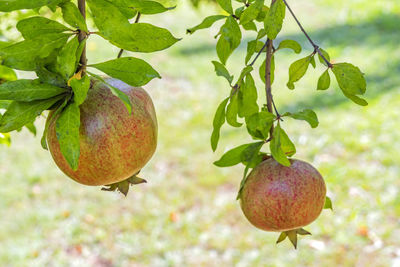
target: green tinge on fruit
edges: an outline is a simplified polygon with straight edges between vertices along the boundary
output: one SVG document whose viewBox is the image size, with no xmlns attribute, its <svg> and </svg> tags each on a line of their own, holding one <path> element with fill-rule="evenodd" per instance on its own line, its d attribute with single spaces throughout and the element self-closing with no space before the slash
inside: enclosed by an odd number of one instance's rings
<svg viewBox="0 0 400 267">
<path fill-rule="evenodd" d="M 146 91 L 141 88 L 135 88 L 115 79 L 107 79 L 106 82 L 119 89 L 129 96 L 133 109 L 130 115 L 120 99 L 112 94 L 108 85 L 97 80 L 93 80 L 86 100 L 80 107 L 81 118 L 80 135 L 80 155 L 78 169 L 73 171 L 62 155 L 56 134 L 55 120 L 50 122 L 47 137 L 48 147 L 57 166 L 68 176 L 79 183 L 87 185 L 111 185 L 126 180 L 139 172 L 150 159 L 156 150 L 158 129 L 156 115 L 153 103 Z"/>
<path fill-rule="evenodd" d="M 300 229 L 314 221 L 320 214 L 324 206 L 326 193 L 326 188 L 324 180 L 318 171 L 311 165 L 303 161 L 291 159 L 291 167 L 284 167 L 272 158 L 262 162 L 252 170 L 247 179 L 240 196 L 240 201 L 242 210 L 247 219 L 256 227 L 265 231 L 286 232 L 293 230 Z"/>
</svg>

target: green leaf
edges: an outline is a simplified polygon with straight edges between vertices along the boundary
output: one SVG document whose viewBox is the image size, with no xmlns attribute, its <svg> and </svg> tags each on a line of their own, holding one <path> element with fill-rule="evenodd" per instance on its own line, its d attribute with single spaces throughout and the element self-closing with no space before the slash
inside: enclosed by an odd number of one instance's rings
<svg viewBox="0 0 400 267">
<path fill-rule="evenodd" d="M 54 109 L 54 112 L 50 112 L 48 115 L 45 125 L 45 130 L 44 128 L 43 134 L 41 138 L 41 145 L 43 149 L 48 150 L 47 139 L 46 140 L 49 126 L 53 123 L 55 119 L 57 119 L 59 114 L 63 111 L 64 107 L 66 106 L 70 99 L 69 97 L 68 97 L 64 99 L 64 100 L 59 106 Z"/>
<path fill-rule="evenodd" d="M 57 87 L 67 87 L 67 84 L 65 80 L 57 73 L 55 73 L 47 69 L 46 67 L 42 66 L 38 66 L 36 70 L 35 69 L 36 74 L 41 82 L 45 83 L 50 84 Z"/>
<path fill-rule="evenodd" d="M 253 31 L 257 32 L 257 28 L 256 24 L 252 21 L 250 22 L 249 22 L 245 24 L 242 25 L 243 28 L 248 31 Z"/>
<path fill-rule="evenodd" d="M 329 69 L 327 69 L 320 77 L 318 81 L 317 91 L 318 90 L 325 90 L 329 89 L 330 85 L 330 80 Z"/>
<path fill-rule="evenodd" d="M 80 110 L 78 106 L 73 102 L 72 102 L 62 111 L 56 122 L 56 133 L 57 137 L 60 147 L 60 149 L 64 157 L 72 169 L 76 171 L 78 168 L 79 159 L 80 155 L 80 138 L 79 134 L 80 122 Z"/>
<path fill-rule="evenodd" d="M 80 42 L 78 48 L 76 52 L 76 64 L 75 69 L 77 69 L 80 62 L 81 57 L 84 49 L 85 49 L 87 39 L 84 39 L 84 40 Z"/>
<path fill-rule="evenodd" d="M 217 43 L 217 48 L 216 46 L 218 56 L 221 62 L 221 63 L 225 65 L 227 60 L 232 53 L 240 44 L 242 36 L 239 26 L 235 19 L 232 17 L 227 17 L 225 24 L 221 27 L 220 31 L 221 35 Z"/>
<path fill-rule="evenodd" d="M 233 10 L 231 0 L 216 0 L 220 7 L 230 14 L 233 14 Z"/>
<path fill-rule="evenodd" d="M 110 2 L 119 9 L 122 14 L 127 18 L 130 19 L 136 16 L 138 12 L 132 8 L 131 9 L 128 5 L 130 1 L 131 0 L 115 0 L 111 1 L 107 0 Z"/>
<path fill-rule="evenodd" d="M 213 121 L 213 130 L 211 138 L 211 142 L 212 150 L 215 151 L 217 147 L 220 135 L 220 130 L 222 126 L 225 122 L 225 111 L 227 104 L 229 100 L 229 97 L 224 100 L 221 103 L 218 107 L 215 115 Z"/>
<path fill-rule="evenodd" d="M 92 76 L 96 78 L 104 83 L 109 87 L 112 94 L 118 97 L 123 103 L 126 107 L 130 115 L 131 113 L 133 108 L 129 96 L 124 93 L 124 92 L 108 83 L 101 77 L 93 73 L 89 72 L 86 73 L 88 73 Z"/>
<path fill-rule="evenodd" d="M 13 81 L 17 80 L 17 76 L 14 70 L 8 67 L 1 65 L 0 66 L 0 84 L 2 80 L 3 81 Z"/>
<path fill-rule="evenodd" d="M 69 41 L 60 51 L 58 56 L 57 56 L 55 68 L 60 75 L 62 76 L 65 81 L 68 81 L 71 76 L 75 73 L 76 69 L 76 67 L 77 59 L 75 55 L 77 50 L 79 46 L 78 36 L 76 36 Z"/>
<path fill-rule="evenodd" d="M 24 126 L 27 128 L 35 137 L 37 133 L 37 130 L 33 122 L 31 123 L 29 123 Z"/>
<path fill-rule="evenodd" d="M 264 141 L 260 141 L 262 142 L 257 142 L 249 144 L 249 146 L 242 152 L 241 156 L 241 160 L 243 164 L 250 168 L 254 168 L 257 165 L 262 161 L 262 155 L 259 155 L 259 152 L 262 147 L 265 143 Z"/>
<path fill-rule="evenodd" d="M 240 17 L 240 24 L 244 25 L 256 19 L 259 13 L 262 9 L 264 2 L 264 0 L 255 0 L 255 2 L 253 3 L 248 7 L 244 10 Z"/>
<path fill-rule="evenodd" d="M 88 32 L 88 28 L 86 22 L 84 18 L 80 12 L 77 6 L 71 2 L 66 2 L 61 5 L 63 17 L 65 22 L 69 24 L 71 26 L 75 28 L 79 29 L 83 31 Z"/>
<path fill-rule="evenodd" d="M 229 73 L 225 66 L 219 62 L 215 61 L 212 61 L 213 64 L 215 68 L 215 71 L 218 77 L 219 76 L 226 78 L 230 85 L 232 83 L 234 76 L 229 74 Z"/>
<path fill-rule="evenodd" d="M 90 80 L 89 76 L 86 75 L 81 78 L 82 79 L 77 79 L 75 78 L 71 79 L 70 84 L 73 90 L 74 94 L 74 100 L 77 106 L 80 106 L 85 100 L 87 96 L 88 91 L 90 87 Z"/>
<path fill-rule="evenodd" d="M 259 22 L 263 22 L 264 21 L 267 14 L 269 10 L 269 7 L 265 5 L 263 5 L 263 6 L 259 13 L 258 14 L 257 18 L 255 19 Z"/>
<path fill-rule="evenodd" d="M 234 127 L 241 127 L 242 123 L 239 123 L 237 120 L 239 105 L 238 93 L 234 93 L 231 97 L 228 105 L 226 111 L 226 119 L 227 123 Z"/>
<path fill-rule="evenodd" d="M 148 15 L 162 13 L 170 10 L 176 8 L 174 7 L 170 7 L 168 8 L 162 5 L 162 4 L 155 1 L 145 0 L 124 0 L 125 3 L 123 7 L 129 8 L 135 10 L 133 11 L 139 12 L 142 14 Z M 120 2 L 122 1 L 118 1 L 116 2 Z"/>
<path fill-rule="evenodd" d="M 175 44 L 179 39 L 175 38 L 168 30 L 146 23 L 138 23 L 130 24 L 127 19 L 116 6 L 105 0 L 89 0 L 87 1 L 92 12 L 94 21 L 102 36 L 113 44 L 119 47 L 119 48 L 134 52 L 151 52 L 163 50 Z"/>
<path fill-rule="evenodd" d="M 283 116 L 289 116 L 297 120 L 303 120 L 308 122 L 312 128 L 314 128 L 318 127 L 319 123 L 316 113 L 312 110 L 310 109 L 306 109 L 304 110 L 299 112 L 293 113 L 286 112 Z"/>
<path fill-rule="evenodd" d="M 239 18 L 240 18 L 240 17 L 242 14 L 245 8 L 245 6 L 242 6 L 240 7 L 236 9 L 235 8 L 234 15 Z"/>
<path fill-rule="evenodd" d="M 277 49 L 278 50 L 286 48 L 291 49 L 297 54 L 301 53 L 302 49 L 301 45 L 296 41 L 292 40 L 283 40 L 279 45 Z"/>
<path fill-rule="evenodd" d="M 54 50 L 63 46 L 67 41 L 70 36 L 69 34 L 58 33 L 60 34 L 48 34 L 37 37 L 32 39 L 26 40 L 4 48 L 0 49 L 0 55 L 3 59 L 3 65 L 19 70 L 32 71 L 36 70 L 37 60 L 39 58 L 45 58 L 49 56 Z"/>
<path fill-rule="evenodd" d="M 333 212 L 333 208 L 331 199 L 327 196 L 326 197 L 324 207 L 324 209 L 331 209 Z"/>
<path fill-rule="evenodd" d="M 324 50 L 321 48 L 320 49 L 321 52 L 327 60 L 330 61 L 330 57 L 328 53 Z M 326 62 L 325 61 L 318 52 L 318 57 L 320 62 L 327 66 Z"/>
<path fill-rule="evenodd" d="M 3 109 L 7 109 L 12 102 L 13 101 L 4 100 L 0 100 L 0 110 Z M 0 118 L 1 120 L 1 116 L 0 114 Z"/>
<path fill-rule="evenodd" d="M 17 23 L 17 28 L 25 39 L 30 39 L 38 37 L 40 35 L 49 34 L 60 33 L 68 31 L 72 31 L 70 29 L 56 21 L 48 19 L 44 17 L 36 16 L 37 17 L 32 17 L 22 20 Z"/>
<path fill-rule="evenodd" d="M 11 145 L 11 139 L 10 134 L 6 133 L 0 133 L 0 144 L 3 144 L 9 146 Z"/>
<path fill-rule="evenodd" d="M 264 37 L 265 37 L 267 33 L 266 33 L 265 29 L 260 29 L 257 35 L 257 38 L 255 39 L 259 40 Z"/>
<path fill-rule="evenodd" d="M 332 70 L 335 75 L 340 88 L 345 93 L 351 95 L 363 95 L 366 91 L 366 81 L 363 74 L 359 68 L 349 63 L 338 63 L 334 64 Z"/>
<path fill-rule="evenodd" d="M 57 96 L 52 98 L 44 100 L 38 100 L 30 102 L 22 102 L 16 101 L 12 102 L 0 120 L 0 132 L 8 132 L 19 129 L 25 125 L 30 123 L 34 121 L 43 111 L 49 108 L 57 102 L 63 98 L 63 96 Z"/>
<path fill-rule="evenodd" d="M 267 34 L 270 39 L 275 39 L 282 28 L 283 21 L 285 17 L 286 7 L 283 1 L 281 0 L 277 0 L 271 7 L 266 15 L 264 22 L 264 24 Z"/>
<path fill-rule="evenodd" d="M 241 183 L 240 182 L 240 187 L 236 200 L 240 199 L 241 195 L 241 193 L 246 182 L 248 177 L 247 175 L 249 168 L 253 168 L 259 164 L 263 159 L 263 157 L 261 153 L 260 155 L 260 151 L 262 147 L 265 143 L 263 142 L 258 142 L 251 144 L 249 147 L 244 150 L 241 156 L 242 164 L 243 162 L 246 166 Z"/>
<path fill-rule="evenodd" d="M 19 79 L 21 80 L 12 81 L 4 83 L 0 85 L 0 100 L 8 100 L 25 101 L 27 102 L 35 100 L 47 99 L 58 95 L 66 92 L 66 89 L 54 86 L 49 84 L 43 83 L 38 80 L 33 80 Z"/>
<path fill-rule="evenodd" d="M 236 83 L 236 84 L 241 85 L 241 82 L 242 84 L 244 78 L 253 71 L 253 67 L 251 66 L 247 66 L 242 69 L 244 70 L 242 70 L 237 82 Z"/>
<path fill-rule="evenodd" d="M 248 144 L 245 144 L 232 149 L 225 153 L 219 160 L 214 162 L 214 166 L 215 165 L 219 167 L 228 167 L 233 166 L 238 164 L 242 162 L 241 156 L 244 150 L 248 148 L 252 143 Z"/>
<path fill-rule="evenodd" d="M 270 143 L 270 147 L 271 153 L 274 159 L 282 165 L 285 166 L 290 166 L 291 164 L 282 148 L 282 130 L 278 122 L 278 125 L 274 128 L 272 141 L 271 139 Z"/>
<path fill-rule="evenodd" d="M 198 30 L 203 29 L 205 29 L 210 27 L 217 21 L 226 18 L 226 16 L 222 15 L 212 15 L 214 16 L 209 16 L 207 17 L 198 25 L 189 29 L 187 29 L 187 33 L 192 34 Z"/>
<path fill-rule="evenodd" d="M 245 60 L 246 65 L 247 64 L 249 60 L 250 60 L 254 53 L 258 52 L 263 48 L 264 44 L 263 42 L 257 40 L 253 40 L 249 42 L 248 43 L 247 48 L 247 52 Z"/>
<path fill-rule="evenodd" d="M 148 63 L 143 60 L 137 58 L 131 57 L 124 57 L 97 64 L 90 65 L 90 67 L 93 67 L 107 74 L 112 77 L 116 78 L 132 86 L 136 86 L 137 87 L 145 85 L 150 81 L 155 78 L 161 78 L 158 72 L 151 67 Z"/>
<path fill-rule="evenodd" d="M 296 149 L 294 144 L 293 143 L 289 138 L 285 131 L 281 128 L 280 131 L 280 136 L 281 148 L 285 155 L 290 157 L 294 155 L 296 153 Z"/>
<path fill-rule="evenodd" d="M 315 70 L 316 66 L 315 57 L 313 56 L 311 56 L 310 61 L 310 63 L 313 67 Z"/>
<path fill-rule="evenodd" d="M 275 117 L 276 116 L 271 113 L 263 110 L 263 111 L 254 114 L 248 118 L 246 118 L 246 124 L 248 133 L 254 138 L 257 139 L 265 140 L 268 138 L 270 130 L 274 121 Z"/>
<path fill-rule="evenodd" d="M 294 83 L 300 80 L 306 73 L 311 62 L 311 56 L 306 56 L 308 57 L 303 58 L 292 63 L 289 69 L 289 80 L 287 84 L 288 88 L 293 90 L 295 88 Z"/>
<path fill-rule="evenodd" d="M 259 70 L 259 75 L 261 80 L 265 83 L 266 61 L 265 59 L 264 61 L 260 67 Z M 271 85 L 274 81 L 275 65 L 275 58 L 276 57 L 272 56 L 271 63 L 270 76 L 271 74 Z"/>
<path fill-rule="evenodd" d="M 27 9 L 33 9 L 41 7 L 47 5 L 57 4 L 65 0 L 1 0 L 0 3 L 0 11 L 3 12 L 8 12 L 16 10 Z"/>
<path fill-rule="evenodd" d="M 131 34 L 122 40 L 118 40 L 115 42 L 120 48 L 135 52 L 151 52 L 163 50 L 171 46 L 181 39 L 176 38 L 166 29 L 154 26 L 154 25 L 146 23 L 136 23 L 130 25 L 129 30 Z"/>
<path fill-rule="evenodd" d="M 257 92 L 257 91 L 254 80 L 251 74 L 247 74 L 245 82 L 242 85 L 239 90 L 239 111 L 238 113 L 240 117 L 248 117 L 255 113 L 259 112 L 259 108 L 257 102 L 258 97 Z"/>
<path fill-rule="evenodd" d="M 8 46 L 12 45 L 12 42 L 10 42 L 0 41 L 0 49 Z"/>
<path fill-rule="evenodd" d="M 344 95 L 355 103 L 362 106 L 367 106 L 368 104 L 369 103 L 365 100 L 355 95 L 351 95 L 347 94 L 344 93 Z"/>
</svg>

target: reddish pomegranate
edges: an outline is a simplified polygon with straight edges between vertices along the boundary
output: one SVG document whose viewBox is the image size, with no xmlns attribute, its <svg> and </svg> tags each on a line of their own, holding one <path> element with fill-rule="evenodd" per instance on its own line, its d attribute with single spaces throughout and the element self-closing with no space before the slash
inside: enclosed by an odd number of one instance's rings
<svg viewBox="0 0 400 267">
<path fill-rule="evenodd" d="M 241 202 L 241 207 L 246 218 L 256 227 L 263 230 L 270 231 L 284 232 L 288 233 L 295 229 L 294 233 L 305 234 L 309 233 L 300 228 L 313 222 L 320 214 L 324 206 L 326 194 L 326 188 L 324 180 L 318 171 L 311 165 L 303 161 L 291 159 L 291 167 L 286 167 L 271 158 L 262 162 L 256 166 L 248 176 L 240 196 Z"/>
<path fill-rule="evenodd" d="M 80 151 L 79 165 L 76 171 L 72 170 L 62 155 L 56 135 L 55 120 L 49 125 L 47 137 L 48 147 L 57 166 L 68 176 L 79 183 L 87 185 L 107 185 L 120 182 L 129 178 L 138 173 L 141 169 L 150 159 L 155 151 L 157 143 L 157 122 L 155 110 L 150 96 L 141 88 L 135 88 L 115 79 L 106 79 L 107 83 L 121 90 L 129 96 L 133 107 L 131 115 L 118 97 L 113 95 L 107 85 L 97 80 L 93 80 L 86 100 L 80 107 L 81 116 L 80 137 Z"/>
</svg>

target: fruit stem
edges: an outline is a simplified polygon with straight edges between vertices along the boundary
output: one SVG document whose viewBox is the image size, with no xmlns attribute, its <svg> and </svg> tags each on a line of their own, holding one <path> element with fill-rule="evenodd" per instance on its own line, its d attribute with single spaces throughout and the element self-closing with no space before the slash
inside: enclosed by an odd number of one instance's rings
<svg viewBox="0 0 400 267">
<path fill-rule="evenodd" d="M 86 70 L 87 61 L 86 52 L 86 45 L 84 45 L 80 60 L 80 70 L 82 70 L 83 75 L 85 74 Z M 78 7 L 84 19 L 86 20 L 86 0 L 78 0 Z M 84 42 L 87 37 L 87 33 L 84 31 L 80 30 L 79 33 L 78 38 L 79 42 Z"/>
</svg>

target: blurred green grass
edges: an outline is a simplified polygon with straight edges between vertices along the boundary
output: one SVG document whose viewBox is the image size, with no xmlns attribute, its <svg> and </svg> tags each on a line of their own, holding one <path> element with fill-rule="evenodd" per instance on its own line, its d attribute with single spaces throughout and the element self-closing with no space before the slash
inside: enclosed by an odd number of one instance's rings
<svg viewBox="0 0 400 267">
<path fill-rule="evenodd" d="M 262 232 L 252 227 L 245 219 L 235 198 L 241 178 L 243 166 L 221 169 L 211 165 L 226 150 L 250 140 L 244 129 L 234 129 L 223 126 L 219 150 L 213 155 L 209 143 L 212 120 L 217 105 L 230 92 L 224 80 L 216 77 L 210 60 L 216 59 L 214 38 L 217 28 L 201 31 L 192 36 L 185 35 L 185 29 L 200 22 L 204 16 L 220 12 L 213 6 L 203 4 L 197 12 L 184 1 L 180 1 L 176 10 L 160 16 L 143 19 L 170 28 L 175 35 L 184 39 L 169 50 L 140 56 L 149 60 L 162 75 L 164 79 L 151 82 L 146 88 L 152 96 L 157 109 L 160 127 L 158 151 L 142 174 L 150 183 L 134 187 L 127 198 L 117 194 L 102 192 L 98 188 L 82 186 L 65 177 L 55 166 L 48 152 L 41 149 L 38 135 L 35 139 L 25 130 L 12 136 L 12 147 L 0 147 L 0 177 L 3 182 L 0 188 L 0 266 L 400 266 L 400 179 L 399 109 L 400 97 L 400 5 L 399 1 L 335 0 L 312 0 L 305 3 L 290 1 L 298 16 L 314 40 L 330 53 L 334 61 L 348 61 L 360 66 L 368 80 L 368 108 L 357 107 L 342 96 L 336 84 L 327 92 L 316 92 L 316 82 L 323 69 L 311 70 L 292 92 L 286 88 L 288 65 L 302 56 L 283 51 L 277 55 L 276 79 L 273 88 L 279 110 L 283 112 L 311 107 L 319 114 L 320 126 L 314 131 L 306 123 L 286 119 L 283 125 L 297 146 L 297 156 L 314 164 L 326 179 L 329 195 L 334 202 L 334 212 L 324 211 L 318 220 L 307 228 L 314 235 L 301 239 L 298 251 L 294 251 L 287 243 L 274 246 L 278 234 Z M 119 50 L 102 40 L 94 38 L 88 42 L 90 64 L 115 57 Z M 288 15 L 280 40 L 292 37 L 302 43 L 309 53 L 311 48 Z M 245 44 L 228 61 L 228 68 L 237 75 L 244 63 Z M 260 98 L 263 99 L 262 85 L 258 82 Z M 36 125 L 43 129 L 43 119 Z M 21 77 L 29 77 L 28 73 L 20 73 Z M 249 40 L 253 34 L 243 36 Z"/>
</svg>

